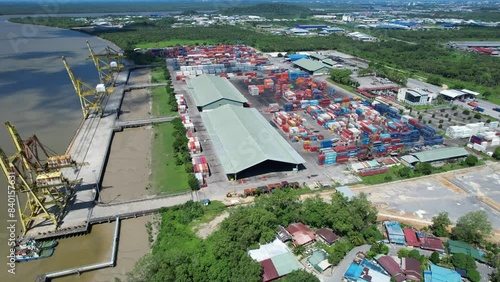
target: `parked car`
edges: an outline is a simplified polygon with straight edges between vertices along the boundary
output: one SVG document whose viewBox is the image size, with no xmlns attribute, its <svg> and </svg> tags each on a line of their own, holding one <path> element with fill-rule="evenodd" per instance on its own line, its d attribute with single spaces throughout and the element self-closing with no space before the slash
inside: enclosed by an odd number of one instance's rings
<svg viewBox="0 0 500 282">
<path fill-rule="evenodd" d="M 500 112 L 500 107 L 496 107 L 492 109 L 495 111 Z"/>
</svg>

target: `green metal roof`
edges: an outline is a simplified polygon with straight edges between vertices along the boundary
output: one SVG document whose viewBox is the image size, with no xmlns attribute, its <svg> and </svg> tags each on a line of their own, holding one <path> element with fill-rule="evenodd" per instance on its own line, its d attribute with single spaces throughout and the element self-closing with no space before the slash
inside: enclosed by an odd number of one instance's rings
<svg viewBox="0 0 500 282">
<path fill-rule="evenodd" d="M 322 250 L 317 250 L 312 253 L 311 257 L 308 258 L 308 262 L 312 264 L 310 265 L 316 265 L 323 261 L 324 260 L 328 258 L 328 255 Z"/>
<path fill-rule="evenodd" d="M 469 155 L 469 154 L 464 148 L 460 147 L 449 147 L 447 148 L 443 148 L 431 150 L 415 153 L 412 155 L 415 157 L 421 162 L 430 162 L 444 160 L 452 158 L 463 157 Z"/>
<path fill-rule="evenodd" d="M 326 59 L 322 60 L 323 63 L 329 66 L 334 66 L 332 65 L 340 64 L 338 62 L 334 61 L 331 59 Z"/>
<path fill-rule="evenodd" d="M 291 252 L 288 252 L 271 258 L 271 260 L 280 277 L 288 274 L 292 272 L 301 268 L 296 258 Z"/>
<path fill-rule="evenodd" d="M 477 260 L 483 261 L 482 255 L 480 253 L 477 249 L 468 244 L 464 242 L 450 240 L 447 242 L 449 251 L 453 254 L 455 253 L 459 253 L 468 255 L 472 257 Z"/>
<path fill-rule="evenodd" d="M 321 61 L 327 59 L 327 57 L 320 54 L 311 54 L 310 57 L 313 58 L 314 58 Z"/>
<path fill-rule="evenodd" d="M 242 108 L 231 105 L 224 105 L 210 111 L 200 113 L 208 133 L 216 151 L 217 155 L 226 174 L 234 174 L 263 162 L 269 160 L 294 164 L 301 164 L 306 162 L 255 108 Z"/>
<path fill-rule="evenodd" d="M 295 65 L 307 70 L 311 72 L 314 72 L 324 68 L 329 68 L 331 67 L 321 62 L 309 59 L 301 59 L 294 62 L 292 63 Z"/>
<path fill-rule="evenodd" d="M 223 99 L 244 103 L 248 102 L 246 98 L 242 95 L 234 85 L 230 83 L 228 79 L 222 77 L 204 74 L 199 76 L 195 78 L 189 79 L 187 82 L 188 88 L 192 95 L 194 99 L 195 103 L 197 107 L 202 107 Z"/>
</svg>

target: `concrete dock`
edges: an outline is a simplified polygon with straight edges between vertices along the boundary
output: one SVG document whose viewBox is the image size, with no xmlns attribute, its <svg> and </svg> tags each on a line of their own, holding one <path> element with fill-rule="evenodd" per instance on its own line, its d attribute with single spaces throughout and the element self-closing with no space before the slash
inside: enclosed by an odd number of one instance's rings
<svg viewBox="0 0 500 282">
<path fill-rule="evenodd" d="M 70 154 L 77 163 L 85 163 L 78 171 L 71 168 L 61 169 L 63 175 L 70 180 L 82 179 L 82 183 L 76 187 L 73 197 L 69 199 L 66 210 L 59 227 L 55 231 L 53 225 L 36 224 L 27 232 L 26 236 L 38 239 L 63 236 L 72 234 L 85 232 L 88 230 L 91 211 L 95 205 L 96 191 L 96 186 L 103 173 L 107 157 L 111 144 L 112 138 L 129 75 L 129 70 L 124 70 L 117 75 L 114 92 L 104 100 L 104 113 L 102 118 L 91 116 L 83 121 L 65 154 Z"/>
</svg>

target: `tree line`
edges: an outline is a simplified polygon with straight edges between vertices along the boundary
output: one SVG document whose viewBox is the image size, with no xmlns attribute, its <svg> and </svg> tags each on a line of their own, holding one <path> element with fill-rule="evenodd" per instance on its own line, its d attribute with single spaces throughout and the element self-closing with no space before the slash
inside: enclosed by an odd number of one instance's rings
<svg viewBox="0 0 500 282">
<path fill-rule="evenodd" d="M 309 198 L 302 202 L 294 192 L 277 190 L 274 194 L 258 196 L 253 205 L 231 209 L 227 218 L 222 221 L 219 229 L 203 240 L 197 237 L 191 228 L 194 222 L 201 220 L 210 209 L 218 209 L 217 204 L 204 207 L 201 203 L 189 202 L 183 205 L 162 210 L 162 219 L 160 232 L 152 248 L 152 252 L 139 260 L 133 271 L 127 275 L 127 281 L 261 281 L 262 270 L 260 265 L 247 254 L 247 250 L 258 248 L 260 244 L 269 243 L 274 239 L 279 225 L 287 226 L 288 224 L 300 221 L 314 228 L 325 227 L 332 228 L 338 235 L 345 236 L 336 248 L 332 250 L 334 257 L 333 262 L 337 264 L 353 246 L 377 241 L 383 236 L 376 230 L 375 223 L 377 211 L 368 201 L 364 194 L 349 201 L 339 193 L 335 194 L 328 203 L 319 198 Z M 284 281 L 320 281 L 311 274 L 301 271 L 288 275 Z"/>
<path fill-rule="evenodd" d="M 208 40 L 226 44 L 234 44 L 238 42 L 255 47 L 263 52 L 280 51 L 284 52 L 299 51 L 328 50 L 334 49 L 360 57 L 376 63 L 407 71 L 411 74 L 424 73 L 433 76 L 432 82 L 436 84 L 451 80 L 452 85 L 447 85 L 452 88 L 476 88 L 494 93 L 500 92 L 500 69 L 496 60 L 482 54 L 453 50 L 444 44 L 452 40 L 474 40 L 481 39 L 494 40 L 500 37 L 496 28 L 465 27 L 460 30 L 443 31 L 439 30 L 433 31 L 370 31 L 370 33 L 379 36 L 381 40 L 377 42 L 363 42 L 339 35 L 303 37 L 293 36 L 282 36 L 259 32 L 251 28 L 218 25 L 207 27 L 189 27 L 171 28 L 172 18 L 166 18 L 158 21 L 135 23 L 118 30 L 106 30 L 96 31 L 92 33 L 115 43 L 125 50 L 132 50 L 139 44 L 143 43 L 173 40 L 191 40 L 198 41 L 199 45 L 204 45 Z M 395 38 L 414 42 L 414 45 L 390 39 Z M 47 21 L 42 18 L 37 18 L 36 21 Z M 55 18 L 50 21 L 59 20 Z"/>
</svg>

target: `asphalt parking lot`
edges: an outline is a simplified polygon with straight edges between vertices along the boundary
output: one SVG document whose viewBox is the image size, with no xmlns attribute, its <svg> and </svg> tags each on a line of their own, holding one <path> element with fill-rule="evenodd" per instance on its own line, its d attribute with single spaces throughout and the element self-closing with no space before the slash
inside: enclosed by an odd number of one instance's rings
<svg viewBox="0 0 500 282">
<path fill-rule="evenodd" d="M 379 78 L 372 76 L 366 76 L 360 77 L 355 75 L 351 75 L 351 78 L 359 82 L 360 84 L 359 88 L 371 88 L 385 86 L 390 86 L 399 87 L 394 83 L 388 80 L 382 79 L 384 78 Z"/>
</svg>

